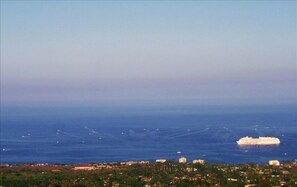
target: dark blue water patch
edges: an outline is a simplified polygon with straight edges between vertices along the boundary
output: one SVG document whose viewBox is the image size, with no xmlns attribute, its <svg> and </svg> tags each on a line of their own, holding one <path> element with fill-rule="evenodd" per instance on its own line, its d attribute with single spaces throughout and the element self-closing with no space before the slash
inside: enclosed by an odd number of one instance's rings
<svg viewBox="0 0 297 187">
<path fill-rule="evenodd" d="M 177 159 L 181 155 L 186 156 L 189 160 L 198 159 L 204 159 L 209 162 L 244 163 L 264 163 L 271 159 L 288 160 L 297 158 L 297 142 L 296 115 L 295 110 L 283 112 L 263 113 L 248 112 L 230 113 L 199 113 L 183 111 L 179 112 L 152 112 L 132 113 L 127 114 L 120 112 L 109 110 L 106 115 L 97 114 L 103 111 L 92 110 L 90 114 L 84 110 L 62 110 L 44 109 L 40 111 L 32 110 L 18 110 L 14 113 L 12 109 L 1 116 L 1 163 L 45 162 L 50 163 L 74 163 L 97 162 L 112 162 L 134 160 L 152 160 L 160 158 L 171 159 Z M 240 138 L 246 136 L 274 136 L 280 138 L 281 142 L 280 146 L 256 147 L 239 147 L 235 142 Z"/>
</svg>

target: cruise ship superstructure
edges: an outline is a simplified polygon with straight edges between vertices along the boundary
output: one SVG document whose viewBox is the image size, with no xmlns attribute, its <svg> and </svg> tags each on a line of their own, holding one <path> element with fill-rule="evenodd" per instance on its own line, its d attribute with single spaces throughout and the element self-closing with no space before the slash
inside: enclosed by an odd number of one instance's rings
<svg viewBox="0 0 297 187">
<path fill-rule="evenodd" d="M 280 144 L 280 140 L 278 138 L 274 137 L 264 137 L 254 138 L 246 136 L 247 137 L 244 137 L 238 140 L 237 143 L 238 145 L 243 146 L 260 145 L 276 145 Z"/>
</svg>

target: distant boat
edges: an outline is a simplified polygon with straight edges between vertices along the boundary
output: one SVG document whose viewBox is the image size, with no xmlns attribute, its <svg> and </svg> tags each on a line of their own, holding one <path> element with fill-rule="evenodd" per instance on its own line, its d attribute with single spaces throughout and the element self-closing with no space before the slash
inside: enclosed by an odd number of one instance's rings
<svg viewBox="0 0 297 187">
<path fill-rule="evenodd" d="M 246 136 L 242 138 L 237 141 L 237 144 L 241 146 L 246 146 L 263 145 L 276 145 L 280 144 L 280 140 L 278 138 L 274 137 L 264 137 L 254 138 Z"/>
</svg>

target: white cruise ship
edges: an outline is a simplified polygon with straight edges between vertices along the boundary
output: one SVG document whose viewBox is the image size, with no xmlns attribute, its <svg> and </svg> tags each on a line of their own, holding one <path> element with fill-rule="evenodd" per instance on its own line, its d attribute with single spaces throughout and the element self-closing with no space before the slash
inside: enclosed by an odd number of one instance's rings
<svg viewBox="0 0 297 187">
<path fill-rule="evenodd" d="M 244 137 L 238 140 L 237 143 L 238 145 L 243 146 L 262 145 L 276 145 L 280 144 L 280 140 L 278 138 L 274 137 L 264 137 L 254 138 L 246 136 L 247 137 Z"/>
</svg>

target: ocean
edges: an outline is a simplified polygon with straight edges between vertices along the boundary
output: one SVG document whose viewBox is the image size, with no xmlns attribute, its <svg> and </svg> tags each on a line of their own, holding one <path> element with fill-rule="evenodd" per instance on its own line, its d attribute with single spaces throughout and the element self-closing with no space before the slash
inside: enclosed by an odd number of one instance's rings
<svg viewBox="0 0 297 187">
<path fill-rule="evenodd" d="M 270 159 L 288 160 L 297 159 L 297 106 L 288 106 L 168 106 L 130 106 L 72 107 L 1 107 L 1 130 L 0 134 L 1 146 L 0 163 L 57 163 L 61 164 L 103 162 L 138 161 L 145 160 L 152 161 L 159 158 L 177 160 L 180 156 L 184 156 L 190 161 L 194 159 L 203 159 L 210 163 L 265 163 Z M 281 140 L 281 144 L 277 146 L 245 147 L 239 147 L 235 142 L 240 138 L 245 136 L 272 136 L 277 137 Z"/>
</svg>

